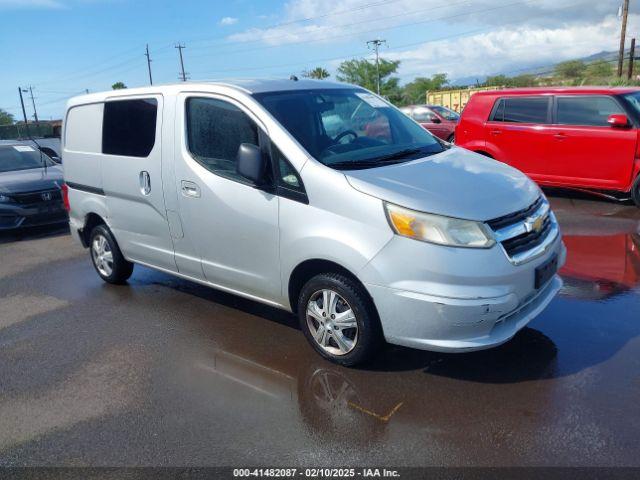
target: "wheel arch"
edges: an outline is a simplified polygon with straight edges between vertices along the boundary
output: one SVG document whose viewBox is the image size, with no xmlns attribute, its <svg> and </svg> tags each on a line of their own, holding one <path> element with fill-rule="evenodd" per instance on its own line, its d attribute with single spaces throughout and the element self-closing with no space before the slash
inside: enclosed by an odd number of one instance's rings
<svg viewBox="0 0 640 480">
<path fill-rule="evenodd" d="M 292 271 L 289 277 L 287 289 L 289 303 L 293 313 L 297 313 L 298 303 L 298 299 L 300 292 L 308 280 L 321 273 L 338 273 L 344 275 L 358 284 L 371 302 L 371 304 L 377 313 L 373 299 L 364 285 L 356 275 L 348 269 L 336 262 L 324 259 L 316 258 L 303 261 L 296 266 Z"/>
<path fill-rule="evenodd" d="M 476 153 L 489 158 L 494 159 L 496 158 L 490 153 L 486 151 L 482 150 L 474 150 L 474 153 Z"/>
<path fill-rule="evenodd" d="M 83 246 L 88 249 L 91 232 L 96 226 L 101 225 L 106 225 L 108 228 L 108 225 L 104 218 L 95 212 L 91 212 L 85 215 L 83 227 L 78 232 Z"/>
</svg>

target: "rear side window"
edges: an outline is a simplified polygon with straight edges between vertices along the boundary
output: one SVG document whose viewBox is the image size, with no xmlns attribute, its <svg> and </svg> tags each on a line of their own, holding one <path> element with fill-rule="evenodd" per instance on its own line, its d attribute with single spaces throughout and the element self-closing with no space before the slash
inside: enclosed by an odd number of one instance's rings
<svg viewBox="0 0 640 480">
<path fill-rule="evenodd" d="M 429 123 L 431 122 L 431 118 L 436 115 L 430 110 L 425 108 L 420 108 L 422 109 L 418 109 L 414 110 L 413 115 L 413 119 L 417 121 L 418 122 Z"/>
<path fill-rule="evenodd" d="M 236 159 L 239 146 L 243 143 L 259 144 L 258 130 L 257 126 L 244 112 L 234 105 L 221 100 L 209 98 L 188 98 L 186 106 L 187 128 L 187 141 L 189 150 L 195 159 L 206 168 L 212 172 L 226 177 L 247 182 L 236 172 Z"/>
<path fill-rule="evenodd" d="M 491 119 L 492 121 L 514 123 L 526 123 L 543 124 L 548 123 L 548 115 L 550 98 L 546 97 L 534 97 L 526 98 L 512 97 L 501 99 L 494 109 Z"/>
<path fill-rule="evenodd" d="M 624 112 L 617 102 L 610 97 L 590 96 L 578 96 L 574 97 L 557 97 L 557 118 L 556 123 L 567 125 L 594 126 L 608 126 L 608 117 L 613 114 L 623 114 Z"/>
<path fill-rule="evenodd" d="M 112 101 L 104 103 L 104 109 L 102 139 L 102 153 L 121 156 L 142 157 L 147 157 L 153 149 L 155 143 L 157 112 L 157 99 L 137 99 L 135 100 Z"/>
</svg>

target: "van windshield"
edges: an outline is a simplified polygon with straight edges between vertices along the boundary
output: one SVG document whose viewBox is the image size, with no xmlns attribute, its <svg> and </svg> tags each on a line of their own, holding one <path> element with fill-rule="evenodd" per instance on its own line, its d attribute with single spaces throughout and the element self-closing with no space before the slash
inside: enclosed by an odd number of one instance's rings
<svg viewBox="0 0 640 480">
<path fill-rule="evenodd" d="M 375 95 L 360 89 L 327 89 L 264 93 L 253 95 L 313 157 L 329 167 L 347 170 L 373 167 L 408 161 L 441 152 L 447 148 L 424 129 L 408 118 L 400 111 Z"/>
<path fill-rule="evenodd" d="M 26 145 L 11 145 L 9 146 L 0 146 L 0 173 L 14 171 L 41 168 L 44 161 L 48 167 L 56 165 L 48 156 L 42 154 L 34 148 Z"/>
</svg>

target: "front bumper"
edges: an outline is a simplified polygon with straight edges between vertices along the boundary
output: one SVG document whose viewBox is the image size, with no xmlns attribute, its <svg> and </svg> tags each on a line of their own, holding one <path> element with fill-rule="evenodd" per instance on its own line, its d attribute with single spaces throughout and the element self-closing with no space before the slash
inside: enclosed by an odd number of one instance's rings
<svg viewBox="0 0 640 480">
<path fill-rule="evenodd" d="M 0 204 L 0 231 L 62 223 L 66 223 L 68 219 L 67 213 L 64 209 L 62 202 L 53 202 L 33 205 L 5 204 Z"/>
<path fill-rule="evenodd" d="M 543 255 L 525 264 L 513 265 L 498 246 L 486 250 L 470 249 L 457 249 L 427 244 L 396 236 L 365 268 L 360 276 L 373 299 L 379 314 L 385 338 L 390 343 L 425 350 L 452 352 L 463 352 L 490 348 L 506 342 L 544 310 L 561 288 L 563 282 L 557 274 L 539 289 L 535 288 L 535 269 L 556 253 L 559 267 L 565 263 L 566 251 L 559 235 Z"/>
</svg>

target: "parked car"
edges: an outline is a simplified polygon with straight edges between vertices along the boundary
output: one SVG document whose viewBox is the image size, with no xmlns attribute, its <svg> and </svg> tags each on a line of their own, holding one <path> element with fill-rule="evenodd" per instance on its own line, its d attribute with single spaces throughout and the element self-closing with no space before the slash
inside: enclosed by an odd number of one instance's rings
<svg viewBox="0 0 640 480">
<path fill-rule="evenodd" d="M 460 146 L 504 162 L 524 172 L 541 185 L 555 186 L 627 194 L 640 206 L 640 146 L 638 142 L 640 123 L 640 88 L 587 87 L 583 88 L 534 88 L 479 92 L 473 95 L 466 107 L 456 130 L 456 143 Z"/>
<path fill-rule="evenodd" d="M 451 143 L 455 142 L 455 129 L 460 117 L 458 113 L 448 108 L 436 105 L 414 105 L 401 108 L 404 113 L 422 125 L 426 129 L 436 136 Z"/>
<path fill-rule="evenodd" d="M 40 152 L 36 148 L 25 142 L 3 141 L 0 144 L 0 230 L 10 230 L 18 228 L 68 222 L 68 218 L 62 202 L 61 187 L 63 183 L 63 176 L 62 169 L 46 155 Z"/>
<path fill-rule="evenodd" d="M 515 169 L 440 141 L 381 98 L 361 88 L 326 81 L 268 80 L 226 84 L 210 83 L 169 85 L 92 94 L 69 100 L 63 134 L 66 192 L 72 235 L 87 248 L 98 275 L 108 283 L 125 283 L 137 263 L 298 314 L 302 332 L 319 354 L 337 363 L 351 366 L 369 359 L 382 340 L 419 349 L 459 352 L 488 348 L 506 342 L 545 308 L 563 284 L 555 272 L 567 256 L 555 218 L 538 186 Z M 382 140 L 367 134 L 367 124 L 376 117 L 389 125 L 390 138 Z M 328 121 L 334 134 L 328 135 L 323 118 Z"/>
</svg>

